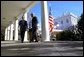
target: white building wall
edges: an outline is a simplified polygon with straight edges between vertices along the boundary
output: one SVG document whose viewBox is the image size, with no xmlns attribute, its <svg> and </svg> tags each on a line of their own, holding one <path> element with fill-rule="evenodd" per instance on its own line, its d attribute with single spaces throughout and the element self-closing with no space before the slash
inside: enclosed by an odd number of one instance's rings
<svg viewBox="0 0 84 57">
<path fill-rule="evenodd" d="M 62 30 L 63 30 L 69 27 L 77 24 L 77 16 L 73 15 L 75 14 L 69 13 L 68 14 L 62 15 L 62 16 L 55 19 L 55 23 L 56 21 L 59 25 L 59 27 L 57 27 L 57 29 Z M 68 24 L 66 20 L 68 19 Z M 63 21 L 63 24 L 60 22 Z M 56 26 L 56 25 L 55 24 L 55 26 Z"/>
<path fill-rule="evenodd" d="M 76 21 L 77 18 L 73 16 L 71 16 L 71 21 L 73 25 L 76 25 L 77 23 L 77 19 Z"/>
<path fill-rule="evenodd" d="M 63 24 L 62 29 L 66 29 L 67 27 L 71 26 L 71 19 L 70 15 L 68 15 L 64 17 L 63 20 Z M 67 21 L 68 19 L 68 23 Z"/>
</svg>

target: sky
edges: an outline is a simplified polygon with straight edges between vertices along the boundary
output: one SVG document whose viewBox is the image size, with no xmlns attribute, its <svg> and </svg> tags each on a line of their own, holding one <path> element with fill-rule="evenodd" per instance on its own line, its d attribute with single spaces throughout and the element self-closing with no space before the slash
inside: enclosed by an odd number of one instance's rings
<svg viewBox="0 0 84 57">
<path fill-rule="evenodd" d="M 49 5 L 51 8 L 51 12 L 53 17 L 56 18 L 59 16 L 60 16 L 64 13 L 69 12 L 71 12 L 79 17 L 83 12 L 83 1 L 48 1 L 47 5 L 48 3 L 48 12 L 49 10 Z M 29 12 L 32 13 L 34 13 L 35 16 L 37 16 L 40 27 L 41 25 L 41 2 L 40 1 L 32 7 Z"/>
</svg>

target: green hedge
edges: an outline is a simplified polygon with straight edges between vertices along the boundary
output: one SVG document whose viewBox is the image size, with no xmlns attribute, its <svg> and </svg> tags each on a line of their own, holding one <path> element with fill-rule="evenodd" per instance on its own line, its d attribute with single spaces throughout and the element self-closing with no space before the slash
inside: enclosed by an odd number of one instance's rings
<svg viewBox="0 0 84 57">
<path fill-rule="evenodd" d="M 1 32 L 1 41 L 4 41 L 4 36 Z"/>
<path fill-rule="evenodd" d="M 66 41 L 64 40 L 72 41 L 81 40 L 77 37 L 78 36 L 69 30 L 64 30 L 66 31 L 60 32 L 60 33 L 56 35 L 56 40 L 61 40 Z"/>
</svg>

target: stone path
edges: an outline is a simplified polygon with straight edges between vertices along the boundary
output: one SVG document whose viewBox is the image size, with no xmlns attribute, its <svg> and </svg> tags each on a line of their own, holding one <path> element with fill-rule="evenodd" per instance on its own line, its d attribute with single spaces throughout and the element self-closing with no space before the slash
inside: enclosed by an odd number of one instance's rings
<svg viewBox="0 0 84 57">
<path fill-rule="evenodd" d="M 35 42 L 31 43 L 26 43 L 28 42 L 23 43 L 11 41 L 10 42 L 8 41 L 1 41 L 1 56 L 83 56 L 83 41 L 63 41 L 49 42 L 45 42 L 33 43 Z"/>
</svg>

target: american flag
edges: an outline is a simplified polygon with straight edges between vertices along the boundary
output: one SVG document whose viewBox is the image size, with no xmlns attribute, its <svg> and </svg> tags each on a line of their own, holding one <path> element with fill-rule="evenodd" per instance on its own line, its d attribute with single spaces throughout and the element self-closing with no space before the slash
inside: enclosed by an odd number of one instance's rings
<svg viewBox="0 0 84 57">
<path fill-rule="evenodd" d="M 54 26 L 54 20 L 52 19 L 54 19 L 51 13 L 51 8 L 49 8 L 49 32 L 52 33 Z"/>
</svg>

